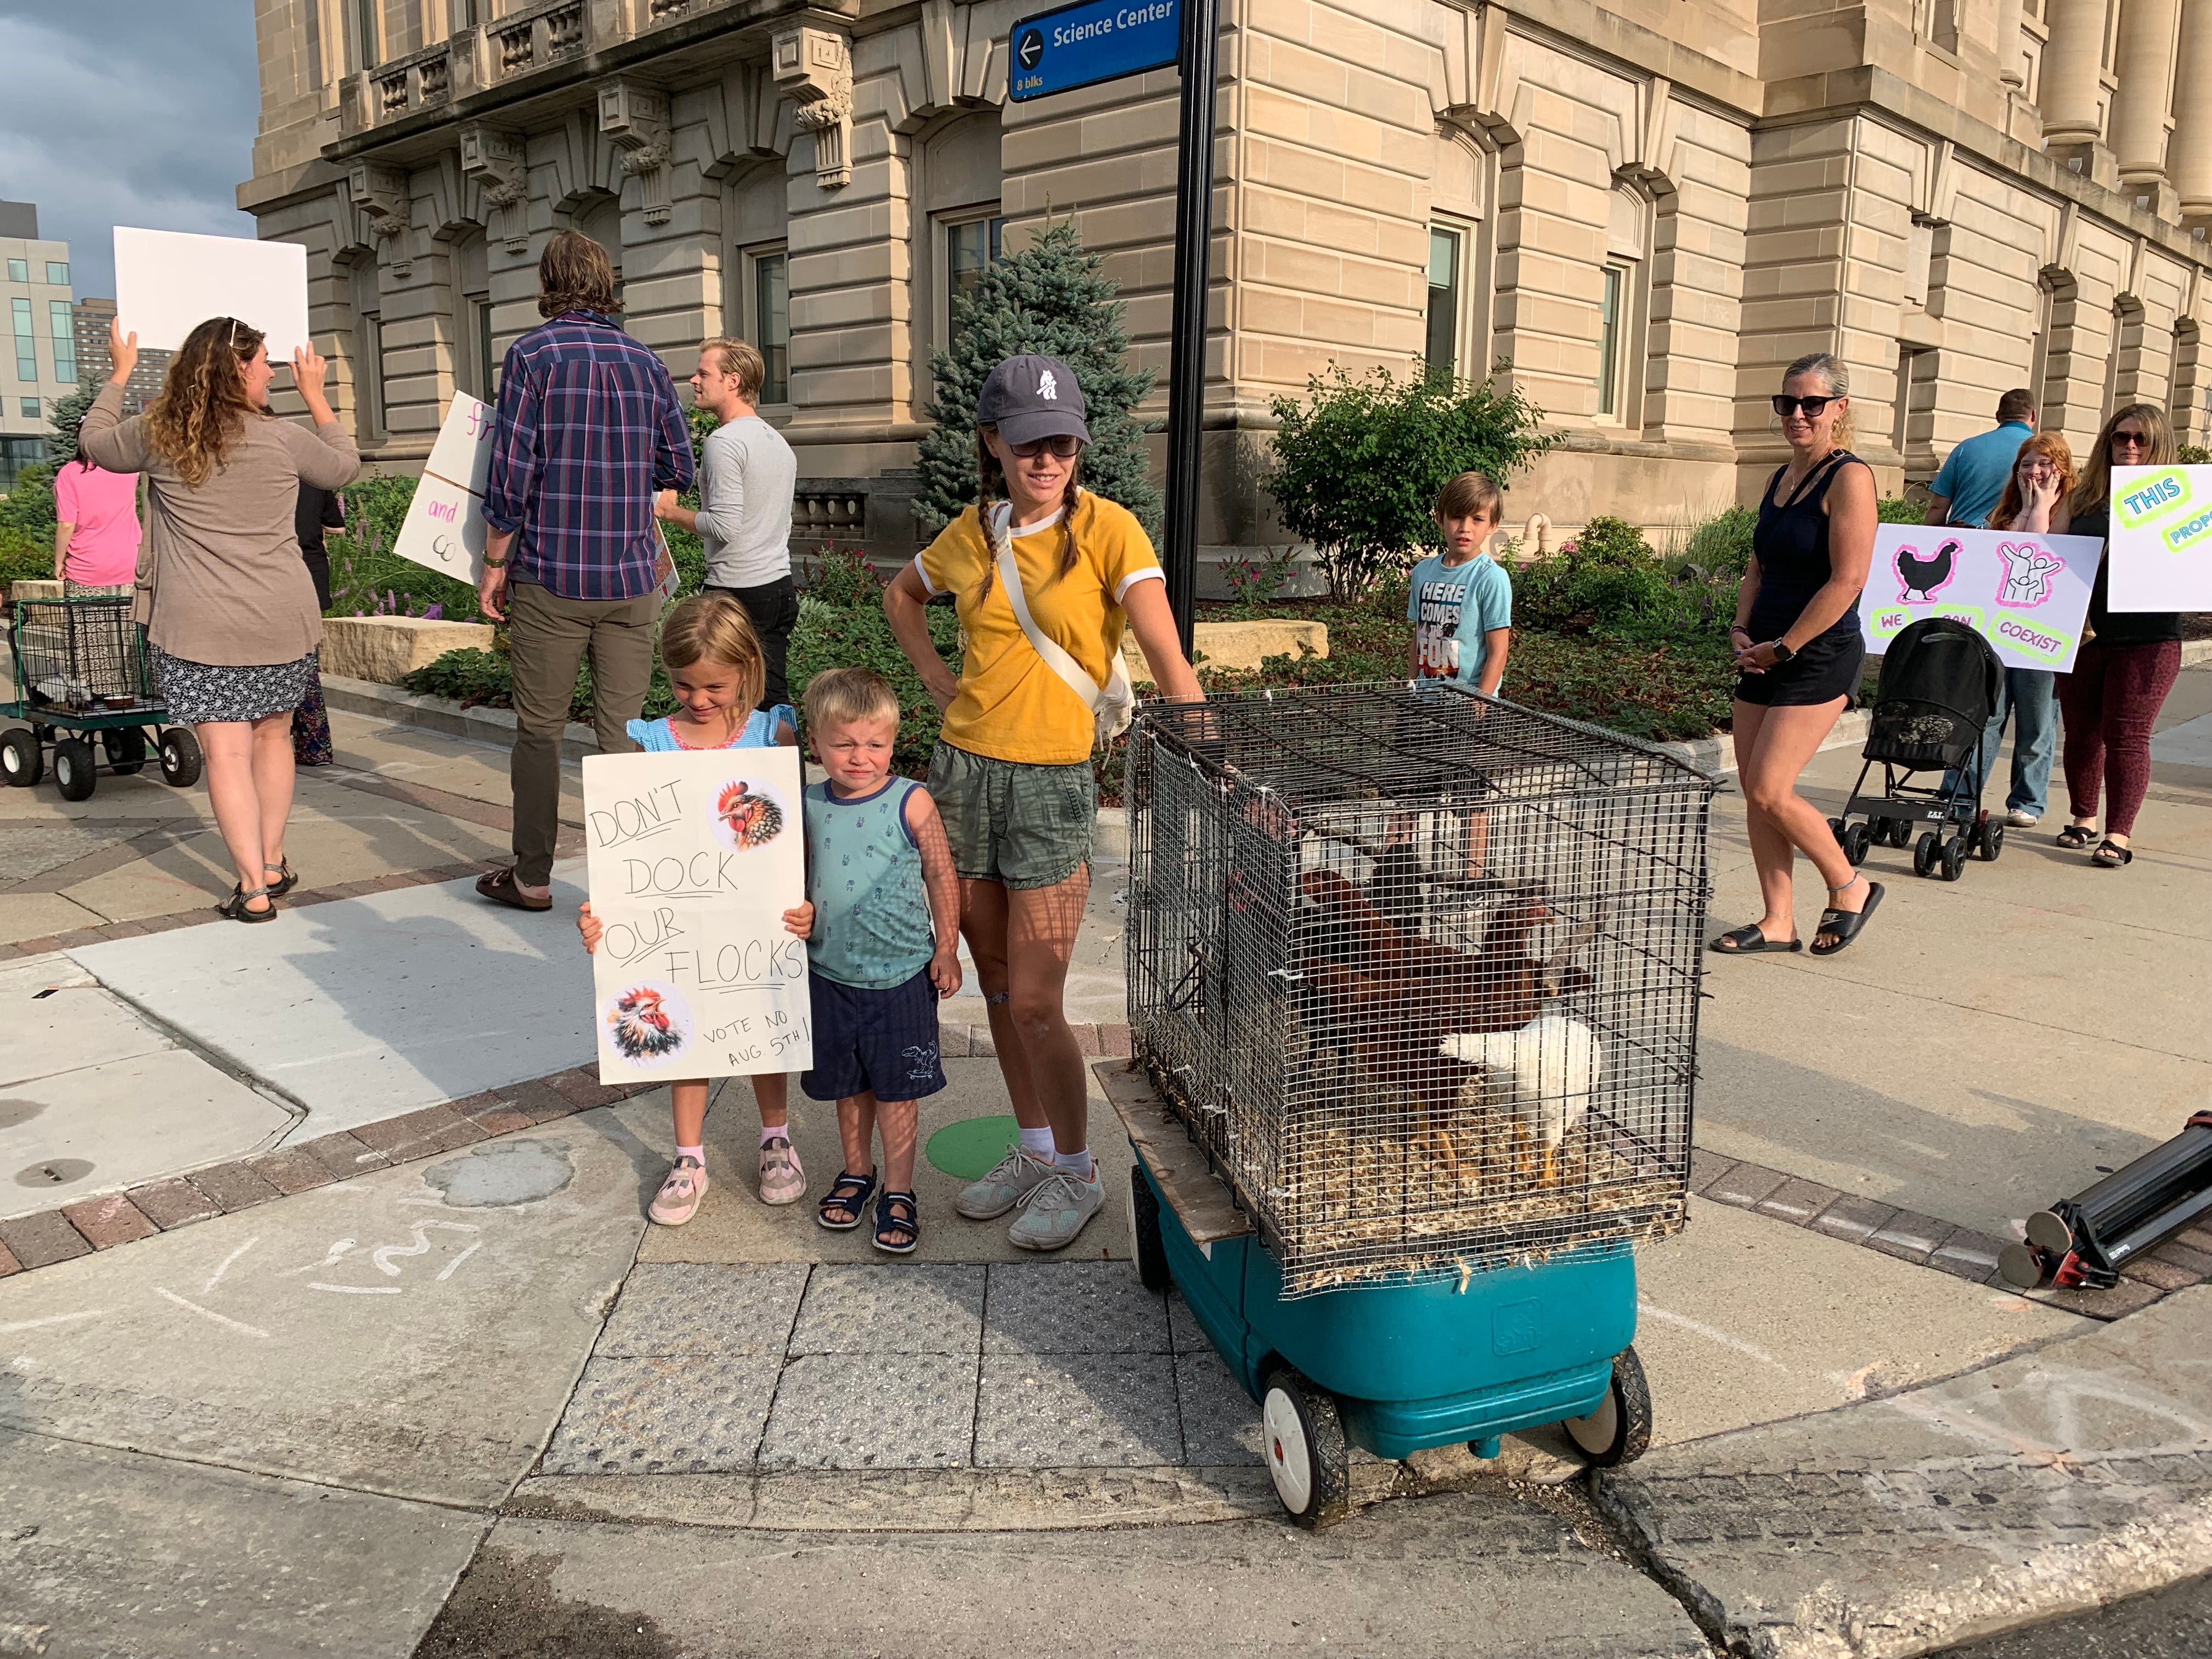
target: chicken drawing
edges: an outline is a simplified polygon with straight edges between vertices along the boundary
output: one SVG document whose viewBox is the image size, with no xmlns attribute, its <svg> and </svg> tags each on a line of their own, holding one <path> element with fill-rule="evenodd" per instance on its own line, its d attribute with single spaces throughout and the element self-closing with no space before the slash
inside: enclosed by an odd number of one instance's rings
<svg viewBox="0 0 2212 1659">
<path fill-rule="evenodd" d="M 759 847 L 774 839 L 783 828 L 783 811 L 778 803 L 764 794 L 754 793 L 746 781 L 739 779 L 726 785 L 717 798 L 716 816 L 728 831 L 737 848 L 741 850 Z"/>
<path fill-rule="evenodd" d="M 1895 570 L 1900 584 L 1900 603 L 1932 602 L 1936 592 L 1949 583 L 1954 572 L 1960 545 L 1956 539 L 1945 539 L 1932 555 L 1922 557 L 1911 546 L 1900 546 L 1895 556 Z"/>
<path fill-rule="evenodd" d="M 1571 1017 L 1547 1012 L 1516 1030 L 1459 1033 L 1444 1037 L 1438 1052 L 1447 1058 L 1484 1067 L 1492 1080 L 1490 1102 L 1505 1112 L 1522 1158 L 1534 1155 L 1535 1182 L 1547 1187 L 1558 1182 L 1559 1153 L 1567 1134 L 1587 1117 L 1602 1065 L 1601 1050 L 1589 1025 Z"/>
<path fill-rule="evenodd" d="M 615 1001 L 607 1016 L 615 1048 L 628 1060 L 637 1061 L 663 1057 L 678 1050 L 685 1042 L 685 1035 L 659 993 L 642 985 L 628 991 Z"/>
</svg>

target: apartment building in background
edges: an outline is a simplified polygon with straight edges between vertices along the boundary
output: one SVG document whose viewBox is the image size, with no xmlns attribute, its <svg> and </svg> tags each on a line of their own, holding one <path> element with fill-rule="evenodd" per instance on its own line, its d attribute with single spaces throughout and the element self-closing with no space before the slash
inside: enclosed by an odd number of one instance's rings
<svg viewBox="0 0 2212 1659">
<path fill-rule="evenodd" d="M 1563 528 L 1610 513 L 1663 531 L 1755 494 L 1785 452 L 1767 404 L 1786 361 L 1825 348 L 1849 364 L 1861 452 L 1890 491 L 1931 475 L 1953 443 L 1988 426 L 1999 392 L 2027 384 L 2079 452 L 2116 400 L 2160 403 L 2193 441 L 2206 439 L 2212 100 L 2176 91 L 2212 82 L 2212 0 L 1223 0 L 1200 544 L 1210 553 L 1283 541 L 1258 485 L 1275 399 L 1326 368 L 1429 362 L 1500 376 L 1538 403 L 1565 441 L 1512 489 L 1510 514 L 1541 509 Z M 533 262 L 553 229 L 577 227 L 606 246 L 623 278 L 628 327 L 685 375 L 696 340 L 723 331 L 755 339 L 772 366 L 764 409 L 801 458 L 800 533 L 865 541 L 882 561 L 912 548 L 909 472 L 952 295 L 1052 216 L 1071 215 L 1121 283 L 1136 360 L 1166 370 L 1178 77 L 1167 71 L 1017 106 L 1006 100 L 1008 28 L 1033 0 L 266 0 L 257 8 L 263 110 L 252 176 L 238 193 L 262 234 L 308 248 L 315 329 L 364 452 L 392 468 L 418 466 L 453 391 L 488 394 L 505 345 L 535 322 Z"/>
<path fill-rule="evenodd" d="M 118 311 L 116 301 L 107 298 L 88 298 L 77 301 L 74 308 L 78 371 L 83 385 L 97 386 L 112 374 L 113 364 L 110 343 L 111 325 Z M 125 388 L 125 413 L 141 412 L 160 394 L 173 352 L 143 348 Z"/>
<path fill-rule="evenodd" d="M 76 390 L 79 374 L 68 244 L 40 239 L 35 204 L 0 201 L 0 307 L 7 331 L 0 356 L 0 492 L 9 488 L 19 468 L 47 459 L 46 422 L 54 400 Z"/>
</svg>

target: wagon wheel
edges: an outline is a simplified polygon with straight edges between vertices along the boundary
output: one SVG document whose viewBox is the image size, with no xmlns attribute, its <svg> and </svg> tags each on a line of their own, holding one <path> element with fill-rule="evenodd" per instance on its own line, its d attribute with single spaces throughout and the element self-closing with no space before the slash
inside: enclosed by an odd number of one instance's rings
<svg viewBox="0 0 2212 1659">
<path fill-rule="evenodd" d="M 171 727 L 161 734 L 158 754 L 164 781 L 180 789 L 189 787 L 199 780 L 203 768 L 203 753 L 194 734 L 184 727 Z"/>
<path fill-rule="evenodd" d="M 1285 1366 L 1270 1374 L 1262 1395 L 1262 1432 L 1268 1469 L 1279 1500 L 1296 1525 L 1317 1531 L 1340 1521 L 1349 1511 L 1349 1457 L 1336 1401 L 1294 1370 Z"/>
<path fill-rule="evenodd" d="M 1647 1383 L 1639 1359 L 1632 1345 L 1615 1357 L 1607 1392 L 1596 1408 L 1586 1416 L 1565 1419 L 1561 1425 L 1593 1467 L 1609 1468 L 1638 1459 L 1649 1448 L 1652 1426 L 1652 1408 Z"/>
<path fill-rule="evenodd" d="M 8 785 L 27 787 L 37 783 L 44 771 L 43 750 L 33 732 L 18 727 L 0 736 L 0 776 Z"/>
<path fill-rule="evenodd" d="M 136 727 L 125 727 L 103 732 L 101 742 L 112 772 L 118 775 L 134 775 L 145 765 L 149 748 L 143 732 Z"/>
<path fill-rule="evenodd" d="M 57 744 L 53 751 L 53 769 L 57 790 L 64 799 L 74 802 L 85 800 L 94 793 L 97 782 L 97 764 L 90 744 L 73 736 Z"/>
<path fill-rule="evenodd" d="M 1168 1287 L 1171 1277 L 1164 1249 L 1158 1200 L 1139 1163 L 1131 1166 L 1131 1229 L 1135 1261 L 1141 1285 L 1148 1291 L 1160 1292 Z"/>
</svg>

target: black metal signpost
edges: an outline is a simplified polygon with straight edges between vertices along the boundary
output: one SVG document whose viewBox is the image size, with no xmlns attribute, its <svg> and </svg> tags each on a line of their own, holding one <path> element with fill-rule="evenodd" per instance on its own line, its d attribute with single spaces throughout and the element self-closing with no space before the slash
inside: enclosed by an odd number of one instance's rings
<svg viewBox="0 0 2212 1659">
<path fill-rule="evenodd" d="M 1218 0 L 1081 0 L 1016 22 L 1011 32 L 1010 97 L 1018 102 L 1177 64 L 1182 76 L 1168 419 L 1169 454 L 1164 561 L 1169 595 L 1186 655 L 1192 650 L 1214 146 Z"/>
</svg>

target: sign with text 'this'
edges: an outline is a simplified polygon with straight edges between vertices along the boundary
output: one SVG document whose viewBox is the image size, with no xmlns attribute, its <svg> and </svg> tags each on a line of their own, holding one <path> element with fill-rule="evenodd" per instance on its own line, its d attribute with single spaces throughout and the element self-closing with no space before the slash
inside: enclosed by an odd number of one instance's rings
<svg viewBox="0 0 2212 1659">
<path fill-rule="evenodd" d="M 1018 102 L 1175 65 L 1178 60 L 1180 23 L 1178 0 L 1080 0 L 1017 21 L 1010 33 L 1009 98 Z"/>
<path fill-rule="evenodd" d="M 2212 465 L 2114 468 L 2112 481 L 2107 610 L 2112 613 L 2212 611 Z"/>
</svg>

